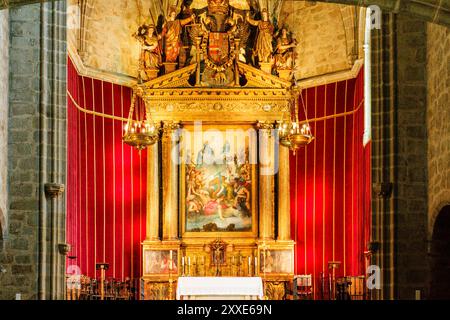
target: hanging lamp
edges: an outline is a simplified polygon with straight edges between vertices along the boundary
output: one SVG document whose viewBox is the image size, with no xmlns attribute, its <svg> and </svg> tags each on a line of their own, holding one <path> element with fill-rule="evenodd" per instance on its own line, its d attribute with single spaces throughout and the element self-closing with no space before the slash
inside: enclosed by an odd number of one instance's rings
<svg viewBox="0 0 450 320">
<path fill-rule="evenodd" d="M 292 92 L 292 98 L 290 104 L 290 113 L 288 121 L 283 120 L 280 122 L 278 128 L 280 144 L 285 147 L 288 147 L 293 153 L 295 155 L 298 149 L 311 143 L 314 138 L 311 132 L 311 129 L 307 118 L 307 114 L 303 100 L 302 94 L 300 93 L 303 109 L 305 116 L 305 120 L 301 122 L 299 120 L 299 112 L 298 108 L 299 98 L 298 90 L 294 88 Z"/>
<path fill-rule="evenodd" d="M 159 138 L 159 127 L 153 122 L 149 108 L 148 109 L 142 99 L 137 99 L 137 95 L 133 89 L 133 93 L 127 122 L 124 127 L 123 142 L 139 150 L 142 150 L 155 143 Z"/>
</svg>

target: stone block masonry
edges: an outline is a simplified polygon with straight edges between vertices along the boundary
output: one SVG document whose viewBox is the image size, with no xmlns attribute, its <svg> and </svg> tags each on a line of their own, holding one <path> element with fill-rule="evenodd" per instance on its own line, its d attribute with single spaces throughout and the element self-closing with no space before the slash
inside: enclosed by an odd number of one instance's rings
<svg viewBox="0 0 450 320">
<path fill-rule="evenodd" d="M 428 200 L 429 204 L 428 211 L 428 231 L 429 239 L 431 239 L 433 227 L 438 213 L 445 205 L 450 204 L 450 32 L 449 28 L 429 23 L 427 26 L 427 80 L 428 84 L 427 107 L 427 127 L 429 140 L 428 147 Z"/>
<path fill-rule="evenodd" d="M 9 10 L 10 41 L 9 50 L 10 61 L 9 88 L 8 149 L 8 182 L 10 192 L 8 202 L 9 237 L 4 241 L 4 247 L 0 255 L 0 263 L 7 269 L 1 281 L 0 299 L 14 299 L 16 293 L 21 293 L 23 299 L 37 299 L 37 277 L 38 267 L 37 250 L 38 246 L 39 184 L 39 145 L 35 139 L 39 134 L 39 88 L 40 52 L 39 47 L 30 44 L 40 44 L 40 24 L 35 22 L 40 21 L 40 4 L 35 4 Z"/>
<path fill-rule="evenodd" d="M 395 171 L 394 195 L 396 203 L 396 211 L 395 215 L 396 225 L 395 241 L 396 265 L 397 299 L 414 299 L 415 290 L 426 291 L 428 266 L 427 261 L 427 186 L 428 173 L 427 166 L 427 148 L 428 142 L 426 118 L 427 108 L 426 104 L 427 94 L 427 75 L 426 45 L 427 41 L 426 22 L 406 15 L 398 15 L 396 23 L 396 65 L 396 109 L 395 116 L 396 122 Z"/>
<path fill-rule="evenodd" d="M 65 97 L 66 61 L 66 1 L 35 4 L 9 9 L 9 91 L 9 109 L 7 121 L 8 125 L 8 153 L 0 151 L 0 157 L 7 153 L 8 175 L 8 193 L 0 192 L 9 196 L 7 209 L 8 223 L 8 235 L 0 249 L 0 263 L 7 271 L 0 276 L 0 299 L 14 300 L 16 293 L 21 293 L 22 299 L 59 299 L 64 297 L 65 256 L 58 253 L 58 243 L 65 243 L 65 217 L 64 198 L 50 199 L 44 194 L 44 184 L 49 183 L 65 183 L 65 138 L 66 101 Z M 8 82 L 0 81 L 2 86 Z"/>
</svg>

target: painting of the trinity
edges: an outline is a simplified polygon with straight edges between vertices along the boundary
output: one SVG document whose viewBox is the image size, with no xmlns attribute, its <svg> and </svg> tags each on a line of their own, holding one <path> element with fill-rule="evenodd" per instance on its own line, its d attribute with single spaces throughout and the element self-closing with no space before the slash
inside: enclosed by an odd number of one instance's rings
<svg viewBox="0 0 450 320">
<path fill-rule="evenodd" d="M 215 134 L 207 134 L 201 133 L 191 135 L 191 144 L 185 146 L 186 153 L 185 188 L 185 205 L 186 215 L 185 231 L 190 232 L 244 232 L 252 230 L 252 201 L 251 197 L 252 183 L 252 166 L 249 160 L 250 155 L 249 148 L 249 136 L 216 132 Z"/>
</svg>

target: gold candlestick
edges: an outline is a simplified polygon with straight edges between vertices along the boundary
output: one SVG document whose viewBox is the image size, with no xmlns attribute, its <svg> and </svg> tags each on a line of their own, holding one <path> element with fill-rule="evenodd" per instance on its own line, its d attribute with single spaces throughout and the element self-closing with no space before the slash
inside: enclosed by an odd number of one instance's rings
<svg viewBox="0 0 450 320">
<path fill-rule="evenodd" d="M 103 300 L 104 300 L 105 294 L 104 290 L 105 274 L 106 270 L 108 270 L 109 266 L 109 264 L 107 263 L 97 263 L 96 266 L 96 270 L 100 270 L 100 289 L 99 287 L 100 293 L 100 299 Z"/>
<path fill-rule="evenodd" d="M 264 300 L 268 300 L 267 292 L 266 287 L 267 287 L 266 282 L 266 248 L 267 250 L 266 245 L 264 241 L 263 246 L 263 265 L 262 263 L 263 271 L 263 280 L 264 278 L 263 285 L 264 296 L 263 298 Z"/>
<path fill-rule="evenodd" d="M 169 283 L 168 296 L 168 300 L 172 300 L 172 295 L 173 291 L 172 286 L 173 281 L 172 278 L 172 271 L 173 263 L 172 265 L 173 253 L 171 249 L 170 251 L 169 268 Z"/>
<path fill-rule="evenodd" d="M 173 289 L 172 288 L 172 283 L 173 283 L 171 270 L 169 268 L 169 283 L 168 296 L 168 300 L 172 300 Z"/>
<path fill-rule="evenodd" d="M 185 257 L 183 256 L 181 260 L 182 264 L 181 271 L 181 275 L 184 276 L 185 276 Z"/>
<path fill-rule="evenodd" d="M 198 272 L 197 258 L 198 257 L 194 256 L 193 268 L 193 272 L 192 276 L 196 276 Z"/>
<path fill-rule="evenodd" d="M 188 265 L 187 263 L 188 268 L 187 275 L 190 276 L 191 274 L 191 270 L 190 269 L 191 265 L 190 261 L 190 257 L 188 257 Z"/>
</svg>

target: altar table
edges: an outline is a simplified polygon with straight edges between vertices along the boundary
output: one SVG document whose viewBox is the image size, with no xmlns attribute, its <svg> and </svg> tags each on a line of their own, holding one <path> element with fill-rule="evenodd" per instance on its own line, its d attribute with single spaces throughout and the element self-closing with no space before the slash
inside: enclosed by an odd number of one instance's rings
<svg viewBox="0 0 450 320">
<path fill-rule="evenodd" d="M 259 277 L 179 277 L 176 293 L 177 300 L 252 300 L 263 299 L 264 296 L 262 279 Z"/>
</svg>

